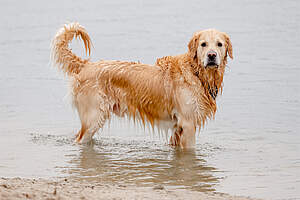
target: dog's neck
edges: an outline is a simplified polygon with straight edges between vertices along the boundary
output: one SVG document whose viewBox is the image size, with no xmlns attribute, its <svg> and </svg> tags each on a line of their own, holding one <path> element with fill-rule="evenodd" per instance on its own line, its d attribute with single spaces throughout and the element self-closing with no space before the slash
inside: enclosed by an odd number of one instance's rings
<svg viewBox="0 0 300 200">
<path fill-rule="evenodd" d="M 192 71 L 193 71 L 195 76 L 200 80 L 201 84 L 205 90 L 205 91 L 207 95 L 208 96 L 214 100 L 215 100 L 220 90 L 221 93 L 222 91 L 222 86 L 224 70 L 226 65 L 226 59 L 224 59 L 224 60 L 218 68 L 209 68 L 202 66 L 198 62 L 193 59 L 194 60 L 190 60 Z"/>
<path fill-rule="evenodd" d="M 226 57 L 218 68 L 206 68 L 200 64 L 198 64 L 198 61 L 191 57 L 192 56 L 188 53 L 185 54 L 174 56 L 168 56 L 161 58 L 157 59 L 156 64 L 157 65 L 164 71 L 169 71 L 169 74 L 170 72 L 172 77 L 175 73 L 185 69 L 180 67 L 182 65 L 187 65 L 191 66 L 190 68 L 190 72 L 200 80 L 201 84 L 201 85 L 205 90 L 206 96 L 210 98 L 213 101 L 210 103 L 214 103 L 215 100 L 218 94 L 218 93 L 222 92 L 222 88 L 223 76 L 225 68 L 227 61 Z M 180 75 L 185 76 L 185 73 L 180 73 Z M 188 81 L 189 77 L 185 77 L 188 79 L 185 81 Z"/>
</svg>

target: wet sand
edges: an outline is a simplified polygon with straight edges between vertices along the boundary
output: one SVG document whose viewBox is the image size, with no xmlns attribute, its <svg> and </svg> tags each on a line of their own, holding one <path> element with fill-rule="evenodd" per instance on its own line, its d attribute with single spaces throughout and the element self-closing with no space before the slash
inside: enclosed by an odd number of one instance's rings
<svg viewBox="0 0 300 200">
<path fill-rule="evenodd" d="M 135 187 L 123 185 L 109 185 L 97 182 L 75 181 L 68 179 L 51 180 L 43 179 L 6 178 L 0 178 L 0 199 L 61 199 L 59 200 L 68 199 L 106 199 L 122 199 L 127 200 L 138 199 L 179 199 L 187 199 L 194 200 L 192 199 L 219 200 L 252 200 L 253 198 L 230 196 L 226 194 L 218 193 L 205 193 L 183 189 L 174 189 L 165 187 L 161 185 L 157 185 L 152 187 Z"/>
</svg>

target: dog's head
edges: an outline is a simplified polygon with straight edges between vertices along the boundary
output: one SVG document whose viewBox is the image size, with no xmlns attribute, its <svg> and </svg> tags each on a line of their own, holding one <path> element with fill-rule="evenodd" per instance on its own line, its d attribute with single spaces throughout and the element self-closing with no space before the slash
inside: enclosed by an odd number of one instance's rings
<svg viewBox="0 0 300 200">
<path fill-rule="evenodd" d="M 206 68 L 204 69 L 218 68 L 222 65 L 226 65 L 227 61 L 227 54 L 233 60 L 233 54 L 232 45 L 229 37 L 226 33 L 218 31 L 214 29 L 209 29 L 203 31 L 197 32 L 194 34 L 191 40 L 188 45 L 189 51 L 191 58 L 196 66 L 199 67 Z"/>
</svg>

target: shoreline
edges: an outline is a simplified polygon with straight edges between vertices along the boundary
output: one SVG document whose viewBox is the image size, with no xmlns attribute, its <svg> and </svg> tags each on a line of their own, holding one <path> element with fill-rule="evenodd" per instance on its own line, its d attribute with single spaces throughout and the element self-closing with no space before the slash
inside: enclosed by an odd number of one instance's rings
<svg viewBox="0 0 300 200">
<path fill-rule="evenodd" d="M 46 179 L 38 178 L 40 179 L 18 178 L 0 178 L 0 199 L 51 199 L 55 200 L 72 199 L 106 199 L 120 199 L 124 200 L 139 199 L 164 199 L 168 200 L 179 199 L 186 199 L 197 200 L 201 199 L 210 200 L 255 200 L 255 198 L 237 196 L 233 196 L 226 194 L 214 192 L 204 192 L 192 191 L 185 189 L 178 189 L 170 188 L 159 185 L 151 187 L 137 187 L 122 185 L 112 185 L 99 182 L 76 181 L 71 179 Z"/>
</svg>

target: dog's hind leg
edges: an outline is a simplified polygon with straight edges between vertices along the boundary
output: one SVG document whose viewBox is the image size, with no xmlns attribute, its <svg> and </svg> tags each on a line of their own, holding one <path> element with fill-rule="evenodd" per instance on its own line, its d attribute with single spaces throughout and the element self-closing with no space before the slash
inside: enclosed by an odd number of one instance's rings
<svg viewBox="0 0 300 200">
<path fill-rule="evenodd" d="M 79 143 L 87 143 L 91 141 L 93 136 L 99 129 L 103 127 L 104 123 L 101 123 L 95 120 L 96 121 L 92 121 L 89 126 L 85 125 L 85 122 L 82 122 L 81 128 L 77 134 L 76 137 L 76 142 Z"/>
<path fill-rule="evenodd" d="M 78 100 L 80 100 L 80 101 L 76 103 L 76 105 L 79 115 L 81 122 L 81 128 L 79 132 L 77 133 L 76 138 L 76 142 L 81 143 L 87 143 L 91 140 L 93 136 L 98 130 L 104 126 L 106 120 L 110 117 L 109 110 L 109 106 L 103 104 L 102 98 L 92 97 L 85 96 Z"/>
</svg>

